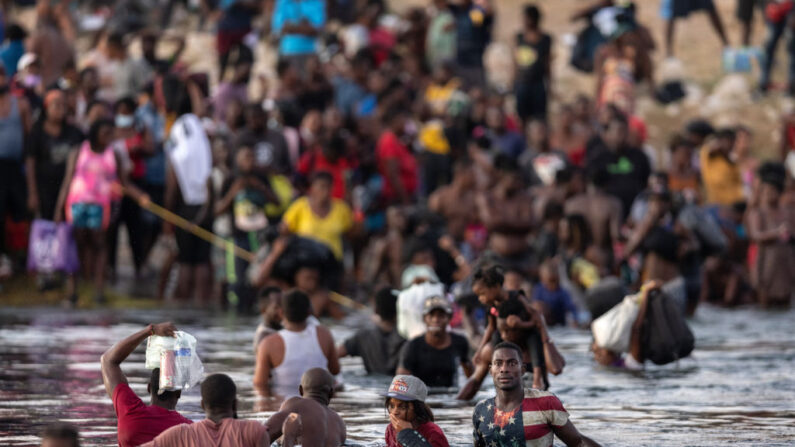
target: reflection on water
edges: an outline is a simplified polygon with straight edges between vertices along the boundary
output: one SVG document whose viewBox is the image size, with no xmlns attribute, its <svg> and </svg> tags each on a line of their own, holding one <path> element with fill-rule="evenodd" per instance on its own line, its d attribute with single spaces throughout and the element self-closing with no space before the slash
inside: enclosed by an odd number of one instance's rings
<svg viewBox="0 0 795 447">
<path fill-rule="evenodd" d="M 568 361 L 564 375 L 551 378 L 552 390 L 562 399 L 579 429 L 606 445 L 646 446 L 723 445 L 730 443 L 779 446 L 792 445 L 795 438 L 795 330 L 795 311 L 770 313 L 753 310 L 728 311 L 703 307 L 691 323 L 698 340 L 693 356 L 677 365 L 653 367 L 643 373 L 626 373 L 597 368 L 588 354 L 590 334 L 570 329 L 553 331 L 553 337 Z M 278 401 L 258 399 L 252 390 L 253 358 L 251 339 L 256 323 L 255 318 L 235 318 L 181 310 L 176 318 L 174 312 L 132 311 L 64 311 L 53 309 L 1 309 L 0 314 L 0 445 L 37 445 L 37 434 L 43 425 L 60 419 L 80 426 L 85 445 L 115 445 L 115 415 L 100 378 L 99 355 L 112 344 L 148 323 L 173 319 L 179 328 L 194 334 L 199 341 L 199 351 L 207 372 L 226 372 L 239 384 L 239 417 L 264 421 L 279 405 Z M 359 359 L 342 359 L 344 390 L 331 402 L 346 421 L 351 444 L 382 445 L 386 419 L 381 395 L 388 385 L 389 377 L 367 377 Z M 471 445 L 471 411 L 474 403 L 454 402 L 452 394 L 434 394 L 428 399 L 440 425 L 454 445 Z M 146 393 L 143 345 L 122 366 L 133 388 L 140 396 Z M 193 420 L 203 419 L 197 387 L 184 393 L 177 408 Z M 338 343 L 367 320 L 356 315 L 332 329 Z M 486 397 L 493 389 L 488 383 L 477 399 Z"/>
</svg>

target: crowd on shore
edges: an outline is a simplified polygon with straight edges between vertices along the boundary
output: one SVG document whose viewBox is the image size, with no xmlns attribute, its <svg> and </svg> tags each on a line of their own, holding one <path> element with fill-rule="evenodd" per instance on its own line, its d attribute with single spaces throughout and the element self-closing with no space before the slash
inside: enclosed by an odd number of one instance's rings
<svg viewBox="0 0 795 447">
<path fill-rule="evenodd" d="M 641 368 L 646 359 L 665 364 L 691 352 L 693 339 L 683 320 L 703 302 L 725 305 L 789 306 L 795 273 L 795 114 L 782 114 L 782 147 L 775 160 L 757 159 L 752 130 L 742 126 L 717 128 L 705 118 L 684 122 L 660 151 L 647 145 L 648 125 L 636 112 L 636 97 L 645 83 L 663 103 L 680 98 L 681 85 L 655 85 L 652 59 L 655 43 L 631 1 L 599 1 L 573 15 L 587 24 L 572 52 L 571 64 L 594 75 L 595 95 L 581 94 L 552 104 L 554 35 L 544 28 L 543 10 L 531 3 L 515 11 L 523 19 L 512 40 L 513 88 L 504 92 L 491 86 L 483 58 L 496 27 L 494 0 L 437 0 L 398 16 L 383 1 L 224 0 L 215 5 L 201 1 L 197 16 L 215 26 L 218 73 L 202 73 L 183 63 L 184 39 L 164 36 L 175 1 L 158 13 L 164 27 L 147 29 L 151 13 L 142 0 L 108 4 L 91 18 L 103 21 L 87 54 L 75 51 L 86 21 L 76 19 L 90 6 L 77 2 L 38 2 L 35 28 L 27 30 L 4 14 L 0 82 L 0 279 L 18 275 L 32 265 L 39 289 L 64 288 L 64 306 L 81 306 L 79 281 L 90 282 L 94 303 L 105 304 L 105 280 L 115 277 L 119 230 L 126 227 L 137 280 L 149 276 L 151 252 L 159 245 L 168 253 L 158 272 L 158 296 L 179 306 L 223 307 L 264 316 L 255 338 L 255 387 L 262 395 L 294 396 L 267 425 L 233 421 L 235 386 L 228 377 L 214 373 L 201 386 L 207 421 L 160 431 L 185 421 L 174 411 L 180 392 L 159 390 L 153 372 L 149 407 L 130 390 L 118 365 L 149 335 L 172 335 L 173 325 L 153 325 L 116 345 L 102 357 L 103 379 L 118 415 L 120 445 L 203 445 L 204 440 L 241 435 L 249 446 L 282 436 L 286 445 L 321 434 L 302 426 L 302 418 L 330 417 L 321 438 L 329 446 L 344 438 L 344 424 L 328 407 L 341 356 L 362 356 L 368 372 L 397 375 L 389 391 L 387 445 L 446 447 L 425 402 L 426 387 L 456 388 L 459 399 L 470 400 L 490 373 L 499 395 L 475 407 L 473 436 L 477 446 L 512 445 L 522 439 L 549 446 L 554 433 L 568 445 L 594 445 L 573 428 L 560 401 L 549 392 L 549 374 L 560 374 L 565 364 L 546 331 L 549 325 L 585 327 L 605 316 L 606 333 L 594 325 L 594 359 L 608 367 Z M 349 306 L 374 309 L 375 323 L 338 346 L 318 318 L 342 318 Z M 728 41 L 711 0 L 670 0 L 661 11 L 670 24 L 666 49 L 671 54 L 674 22 L 692 12 L 708 12 L 723 43 Z M 764 11 L 773 33 L 767 43 L 761 90 L 768 90 L 776 45 L 793 15 L 790 1 Z M 278 54 L 273 80 L 252 72 L 261 38 Z M 64 258 L 52 269 L 42 264 L 57 245 Z M 666 336 L 690 341 L 667 350 L 660 347 Z M 753 17 L 753 2 L 739 1 L 738 13 Z M 670 321 L 670 334 L 649 329 Z M 454 383 L 460 366 L 469 382 Z M 140 43 L 140 56 L 130 56 L 131 43 Z M 135 428 L 149 417 L 163 423 Z M 401 441 L 407 427 L 419 437 Z M 61 239 L 41 236 L 46 226 Z M 171 39 L 168 56 L 160 46 Z"/>
</svg>

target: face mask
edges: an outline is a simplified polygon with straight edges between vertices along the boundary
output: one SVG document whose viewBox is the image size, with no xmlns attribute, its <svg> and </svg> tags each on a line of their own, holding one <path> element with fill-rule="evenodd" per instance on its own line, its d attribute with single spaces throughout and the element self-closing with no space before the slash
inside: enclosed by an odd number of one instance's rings
<svg viewBox="0 0 795 447">
<path fill-rule="evenodd" d="M 41 82 L 41 77 L 37 75 L 29 74 L 24 76 L 22 83 L 26 88 L 33 88 L 40 84 Z"/>
<path fill-rule="evenodd" d="M 310 130 L 305 128 L 301 128 L 303 129 L 300 129 L 300 134 L 303 140 L 308 143 L 314 142 L 315 137 L 313 132 Z"/>
<path fill-rule="evenodd" d="M 116 127 L 121 128 L 129 128 L 133 126 L 134 122 L 134 116 L 130 115 L 116 115 L 115 119 L 115 123 Z"/>
</svg>

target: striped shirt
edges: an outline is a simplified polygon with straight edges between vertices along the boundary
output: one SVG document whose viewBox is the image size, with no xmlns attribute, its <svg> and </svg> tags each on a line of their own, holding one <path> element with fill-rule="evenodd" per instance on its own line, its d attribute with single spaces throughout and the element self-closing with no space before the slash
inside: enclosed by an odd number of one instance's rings
<svg viewBox="0 0 795 447">
<path fill-rule="evenodd" d="M 495 402 L 496 398 L 487 399 L 478 403 L 473 413 L 474 441 L 476 447 L 552 447 L 554 438 L 553 427 L 563 427 L 568 421 L 568 414 L 561 402 L 555 395 L 549 392 L 532 389 L 525 389 L 525 395 L 521 406 L 511 411 L 502 411 L 497 407 Z"/>
</svg>

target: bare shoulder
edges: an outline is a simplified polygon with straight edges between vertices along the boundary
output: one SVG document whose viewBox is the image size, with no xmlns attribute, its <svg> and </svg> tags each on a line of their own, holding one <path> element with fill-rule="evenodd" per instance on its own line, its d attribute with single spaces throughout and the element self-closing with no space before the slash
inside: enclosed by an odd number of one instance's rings
<svg viewBox="0 0 795 447">
<path fill-rule="evenodd" d="M 283 338 L 277 332 L 266 336 L 259 342 L 257 349 L 257 359 L 261 358 L 262 356 L 266 356 L 275 349 L 283 349 L 284 345 Z"/>
<path fill-rule="evenodd" d="M 265 336 L 259 344 L 259 349 L 260 351 L 264 349 L 271 348 L 279 345 L 283 345 L 283 339 L 280 334 L 277 332 Z"/>
<path fill-rule="evenodd" d="M 281 404 L 280 411 L 300 412 L 304 407 L 304 403 L 308 400 L 297 396 L 290 398 Z"/>
<path fill-rule="evenodd" d="M 317 333 L 319 338 L 326 339 L 333 339 L 333 337 L 331 331 L 326 327 L 322 325 L 317 325 L 316 328 Z"/>
</svg>

